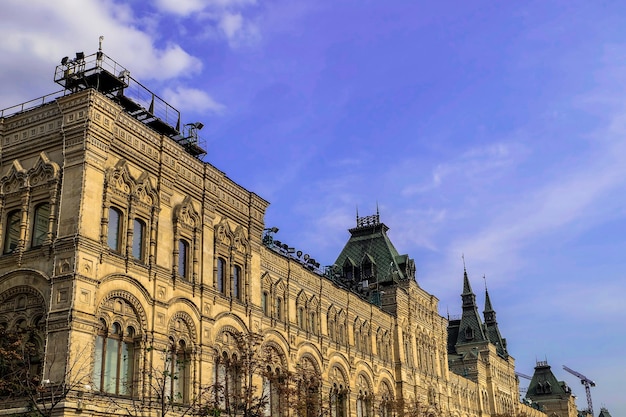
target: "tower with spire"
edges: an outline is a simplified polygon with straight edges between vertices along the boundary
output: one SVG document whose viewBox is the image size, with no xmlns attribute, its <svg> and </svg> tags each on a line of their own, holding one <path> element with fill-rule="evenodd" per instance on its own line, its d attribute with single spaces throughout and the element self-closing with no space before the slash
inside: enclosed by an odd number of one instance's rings
<svg viewBox="0 0 626 417">
<path fill-rule="evenodd" d="M 485 284 L 485 309 L 483 313 L 484 317 L 485 331 L 487 337 L 490 342 L 495 345 L 498 355 L 505 358 L 508 356 L 506 345 L 506 340 L 501 336 L 496 319 L 496 313 L 493 309 L 488 290 Z"/>
<path fill-rule="evenodd" d="M 485 304 L 483 313 L 484 323 L 480 316 L 476 300 L 476 296 L 472 289 L 467 270 L 464 264 L 463 277 L 463 289 L 461 294 L 462 306 L 462 312 L 459 318 L 450 318 L 448 326 L 448 358 L 450 371 L 474 381 L 483 386 L 485 391 L 491 394 L 497 393 L 502 399 L 501 404 L 484 404 L 484 412 L 488 414 L 511 412 L 506 407 L 517 402 L 518 385 L 516 381 L 514 359 L 507 352 L 505 339 L 501 336 L 496 319 L 496 313 L 494 309 L 485 284 Z"/>
</svg>

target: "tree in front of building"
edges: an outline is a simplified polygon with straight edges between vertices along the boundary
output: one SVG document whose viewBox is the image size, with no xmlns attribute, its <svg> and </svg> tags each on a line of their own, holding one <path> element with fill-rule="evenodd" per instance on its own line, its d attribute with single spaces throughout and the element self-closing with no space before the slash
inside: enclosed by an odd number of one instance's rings
<svg viewBox="0 0 626 417">
<path fill-rule="evenodd" d="M 85 359 L 86 355 L 76 355 L 77 359 L 65 365 L 61 364 L 59 358 L 66 358 L 66 352 L 59 352 L 51 347 L 44 360 L 43 344 L 40 339 L 38 330 L 34 328 L 26 328 L 18 326 L 10 330 L 0 326 L 0 398 L 5 406 L 13 407 L 33 416 L 44 417 L 50 417 L 57 408 L 70 397 L 79 402 L 82 394 L 89 385 L 87 369 L 89 365 Z M 53 369 L 63 369 L 63 372 L 53 372 Z M 50 380 L 52 374 L 57 378 Z"/>
</svg>

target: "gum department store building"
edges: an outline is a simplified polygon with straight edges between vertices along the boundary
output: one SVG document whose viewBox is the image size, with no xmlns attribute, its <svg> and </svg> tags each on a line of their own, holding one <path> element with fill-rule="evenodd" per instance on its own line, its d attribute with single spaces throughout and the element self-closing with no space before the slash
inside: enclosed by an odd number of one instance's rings
<svg viewBox="0 0 626 417">
<path fill-rule="evenodd" d="M 62 398 L 50 408 L 41 394 L 38 407 L 51 416 L 143 415 L 165 417 L 158 400 L 151 402 L 152 385 L 161 376 L 163 399 L 182 405 L 196 401 L 210 384 L 224 388 L 216 406 L 235 401 L 247 381 L 268 401 L 262 408 L 263 415 L 398 416 L 404 415 L 470 417 L 509 415 L 574 417 L 578 413 L 567 387 L 554 379 L 551 393 L 535 389 L 546 381 L 532 380 L 534 400 L 548 398 L 542 412 L 521 402 L 515 363 L 500 332 L 488 293 L 482 317 L 466 273 L 457 280 L 462 300 L 462 316 L 451 321 L 438 314 L 438 299 L 416 283 L 414 259 L 396 252 L 378 215 L 359 217 L 349 239 L 332 268 L 321 268 L 315 260 L 274 240 L 276 230 L 263 224 L 267 201 L 230 180 L 225 174 L 200 158 L 204 153 L 197 140 L 198 123 L 181 126 L 178 112 L 131 77 L 124 68 L 99 51 L 95 55 L 64 58 L 54 74 L 64 91 L 4 110 L 0 115 L 0 327 L 35 329 L 34 343 L 40 351 L 39 372 L 49 398 L 62 385 Z M 246 356 L 245 335 L 256 335 L 257 352 L 272 352 L 273 358 L 247 373 L 227 365 Z M 276 376 L 305 372 L 312 374 L 303 390 L 301 378 L 294 392 L 280 391 L 287 379 Z M 20 401 L 2 402 L 0 415 L 28 411 Z M 133 414 L 127 404 L 142 404 L 141 413 Z M 170 407 L 172 415 L 181 414 L 182 407 Z"/>
</svg>

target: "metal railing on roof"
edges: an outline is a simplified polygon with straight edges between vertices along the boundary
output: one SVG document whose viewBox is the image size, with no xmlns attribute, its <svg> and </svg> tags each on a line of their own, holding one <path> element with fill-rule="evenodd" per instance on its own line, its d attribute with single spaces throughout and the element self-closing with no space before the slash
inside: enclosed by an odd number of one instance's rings
<svg viewBox="0 0 626 417">
<path fill-rule="evenodd" d="M 16 105 L 0 110 L 0 118 L 4 118 L 39 107 L 43 105 L 54 101 L 59 97 L 63 95 L 64 91 L 62 90 L 34 99 L 30 100 L 26 102 Z"/>
</svg>

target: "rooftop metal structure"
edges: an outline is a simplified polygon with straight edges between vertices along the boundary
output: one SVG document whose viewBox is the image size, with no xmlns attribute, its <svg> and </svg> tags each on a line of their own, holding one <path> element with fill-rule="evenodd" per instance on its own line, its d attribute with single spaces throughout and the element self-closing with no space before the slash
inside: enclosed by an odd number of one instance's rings
<svg viewBox="0 0 626 417">
<path fill-rule="evenodd" d="M 38 107 L 66 94 L 89 89 L 94 89 L 121 105 L 127 113 L 157 132 L 171 138 L 178 143 L 190 154 L 199 159 L 207 153 L 199 144 L 198 131 L 203 127 L 202 123 L 188 123 L 181 127 L 181 117 L 179 111 L 139 82 L 130 76 L 130 71 L 103 53 L 101 36 L 99 50 L 95 53 L 87 56 L 82 52 L 77 52 L 74 58 L 64 57 L 55 70 L 54 81 L 63 87 L 61 91 L 5 109 L 0 111 L 0 117 L 5 117 Z"/>
</svg>

